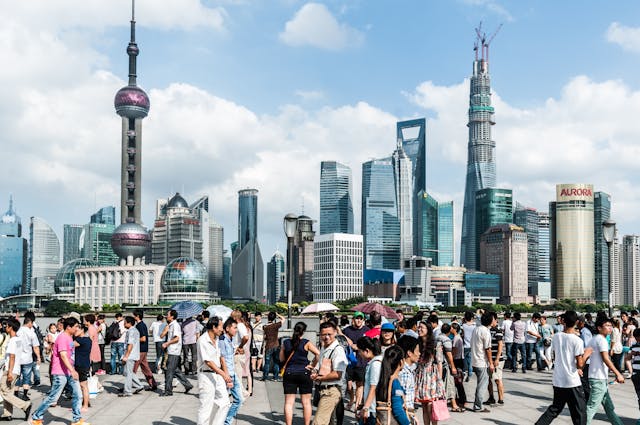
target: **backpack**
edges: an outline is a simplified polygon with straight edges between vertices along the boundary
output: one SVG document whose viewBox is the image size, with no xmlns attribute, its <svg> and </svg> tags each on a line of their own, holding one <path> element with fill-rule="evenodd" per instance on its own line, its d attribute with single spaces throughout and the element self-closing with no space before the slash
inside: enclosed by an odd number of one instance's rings
<svg viewBox="0 0 640 425">
<path fill-rule="evenodd" d="M 345 352 L 348 362 L 348 367 L 356 367 L 358 362 L 356 354 L 348 342 L 345 336 L 341 335 L 337 335 L 336 338 L 341 346 L 342 346 Z"/>
<path fill-rule="evenodd" d="M 113 341 L 117 340 L 121 337 L 121 333 L 119 323 L 115 321 L 107 328 L 105 336 L 105 344 L 107 344 Z"/>
<path fill-rule="evenodd" d="M 44 357 L 44 351 L 43 353 L 44 345 L 44 339 L 39 327 L 34 322 L 33 330 L 38 340 L 39 344 L 40 354 L 43 359 Z M 37 357 L 34 352 L 32 355 L 33 361 L 37 361 Z"/>
</svg>

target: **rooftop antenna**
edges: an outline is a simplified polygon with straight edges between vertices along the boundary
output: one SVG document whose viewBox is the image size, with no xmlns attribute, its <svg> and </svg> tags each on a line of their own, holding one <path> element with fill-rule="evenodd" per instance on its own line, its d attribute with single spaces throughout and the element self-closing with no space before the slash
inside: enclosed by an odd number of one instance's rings
<svg viewBox="0 0 640 425">
<path fill-rule="evenodd" d="M 135 41 L 135 0 L 132 0 L 132 15 L 130 23 L 131 23 L 131 30 L 130 41 L 127 49 L 127 53 L 129 56 L 129 86 L 136 86 L 136 70 L 137 66 L 136 62 L 136 58 L 139 53 L 139 50 Z"/>
<path fill-rule="evenodd" d="M 475 58 L 478 61 L 478 48 L 482 49 L 481 50 L 481 60 L 488 62 L 489 60 L 489 47 L 491 43 L 502 27 L 503 26 L 502 22 L 495 31 L 488 38 L 486 32 L 483 32 L 482 27 L 482 20 L 479 25 L 476 29 L 475 27 L 476 36 L 476 40 L 474 44 Z"/>
<path fill-rule="evenodd" d="M 304 215 L 304 196 L 302 197 L 301 208 L 301 215 Z"/>
</svg>

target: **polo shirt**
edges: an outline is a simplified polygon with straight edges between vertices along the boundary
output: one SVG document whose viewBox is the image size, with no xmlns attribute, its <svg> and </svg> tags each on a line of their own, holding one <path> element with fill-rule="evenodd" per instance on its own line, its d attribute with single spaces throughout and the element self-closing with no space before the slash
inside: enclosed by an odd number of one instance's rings
<svg viewBox="0 0 640 425">
<path fill-rule="evenodd" d="M 168 324 L 169 328 L 167 338 L 167 342 L 172 340 L 176 336 L 178 337 L 178 341 L 176 343 L 168 345 L 167 350 L 168 355 L 180 355 L 182 351 L 182 333 L 181 328 L 177 321 L 173 320 L 170 324 Z"/>
<path fill-rule="evenodd" d="M 218 345 L 218 341 L 212 340 L 210 339 L 209 332 L 205 332 L 197 339 L 197 362 L 198 370 L 210 370 L 209 366 L 205 362 L 209 361 L 214 363 L 217 367 L 221 368 L 221 353 Z"/>
</svg>

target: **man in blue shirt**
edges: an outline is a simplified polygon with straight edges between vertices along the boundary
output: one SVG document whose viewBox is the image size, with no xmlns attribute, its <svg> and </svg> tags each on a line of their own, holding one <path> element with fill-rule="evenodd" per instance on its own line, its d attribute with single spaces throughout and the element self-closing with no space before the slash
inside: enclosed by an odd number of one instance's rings
<svg viewBox="0 0 640 425">
<path fill-rule="evenodd" d="M 237 324 L 236 320 L 230 317 L 224 322 L 224 333 L 220 338 L 220 352 L 227 366 L 228 372 L 233 381 L 233 387 L 229 390 L 234 400 L 230 407 L 225 421 L 225 425 L 231 425 L 231 424 L 244 400 L 243 395 L 242 383 L 235 373 L 234 360 L 234 355 L 236 351 L 232 341 L 237 331 Z"/>
</svg>

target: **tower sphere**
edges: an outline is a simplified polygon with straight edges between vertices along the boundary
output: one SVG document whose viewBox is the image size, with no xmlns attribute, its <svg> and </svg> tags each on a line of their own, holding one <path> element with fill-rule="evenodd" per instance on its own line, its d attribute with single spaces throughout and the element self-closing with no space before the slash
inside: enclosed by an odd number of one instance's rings
<svg viewBox="0 0 640 425">
<path fill-rule="evenodd" d="M 151 237 L 144 227 L 136 223 L 123 223 L 115 229 L 111 239 L 111 246 L 118 257 L 122 259 L 127 259 L 131 255 L 134 259 L 144 257 L 151 243 Z"/>
<path fill-rule="evenodd" d="M 120 89 L 116 94 L 114 101 L 115 109 L 118 115 L 128 118 L 143 118 L 147 116 L 150 108 L 150 102 L 148 96 L 144 90 L 136 86 L 129 85 Z"/>
</svg>

